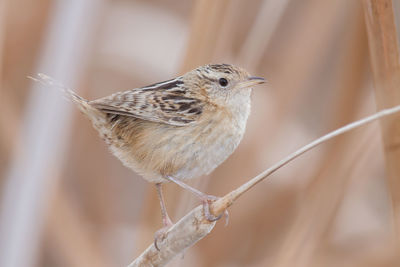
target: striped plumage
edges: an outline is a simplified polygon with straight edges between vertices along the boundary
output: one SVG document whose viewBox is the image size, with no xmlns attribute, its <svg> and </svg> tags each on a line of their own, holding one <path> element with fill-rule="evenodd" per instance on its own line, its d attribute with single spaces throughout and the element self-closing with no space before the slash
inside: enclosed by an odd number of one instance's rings
<svg viewBox="0 0 400 267">
<path fill-rule="evenodd" d="M 251 77 L 244 69 L 226 64 L 213 64 L 200 67 L 174 79 L 139 88 L 116 93 L 93 101 L 88 101 L 77 95 L 72 91 L 54 82 L 49 76 L 39 75 L 40 81 L 61 88 L 66 94 L 92 122 L 115 156 L 121 160 L 124 165 L 139 173 L 146 180 L 156 183 L 161 203 L 164 227 L 171 224 L 163 203 L 160 184 L 167 181 L 172 181 L 193 192 L 201 198 L 205 208 L 206 217 L 210 220 L 218 218 L 210 214 L 207 202 L 216 198 L 204 194 L 179 181 L 192 178 L 210 173 L 234 151 L 242 139 L 250 111 L 250 102 L 251 86 L 264 82 L 263 78 Z M 160 238 L 166 231 L 162 230 L 156 233 L 155 246 Z"/>
</svg>

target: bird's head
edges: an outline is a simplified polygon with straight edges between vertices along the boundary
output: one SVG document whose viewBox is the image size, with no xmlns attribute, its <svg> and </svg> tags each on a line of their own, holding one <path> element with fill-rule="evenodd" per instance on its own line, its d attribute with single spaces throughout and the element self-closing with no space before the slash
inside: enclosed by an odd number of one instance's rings
<svg viewBox="0 0 400 267">
<path fill-rule="evenodd" d="M 209 64 L 197 68 L 183 75 L 183 80 L 193 88 L 197 88 L 203 92 L 208 98 L 217 102 L 228 101 L 242 97 L 249 97 L 253 86 L 266 82 L 263 78 L 252 76 L 245 70 L 236 66 L 228 64 Z"/>
</svg>

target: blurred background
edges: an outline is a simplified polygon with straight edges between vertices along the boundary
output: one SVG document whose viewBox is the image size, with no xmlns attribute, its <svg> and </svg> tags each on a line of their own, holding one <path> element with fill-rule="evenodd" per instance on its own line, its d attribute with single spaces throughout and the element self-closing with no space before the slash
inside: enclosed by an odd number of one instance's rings
<svg viewBox="0 0 400 267">
<path fill-rule="evenodd" d="M 371 44 L 374 35 L 386 37 L 367 26 L 368 16 L 380 13 L 371 11 L 370 1 L 270 0 L 196 0 L 190 1 L 168 0 L 1 0 L 0 5 L 0 266 L 126 266 L 153 241 L 153 234 L 162 227 L 159 206 L 154 186 L 123 166 L 109 151 L 87 119 L 55 89 L 32 82 L 26 77 L 42 71 L 89 99 L 166 80 L 206 63 L 229 63 L 238 65 L 268 80 L 268 84 L 254 89 L 252 111 L 243 141 L 234 154 L 207 178 L 192 180 L 190 184 L 208 194 L 222 196 L 245 182 L 299 147 L 336 128 L 374 112 L 387 104 L 374 89 L 373 72 L 379 70 L 379 59 L 390 59 L 390 54 L 369 58 L 376 51 Z M 398 205 L 400 186 L 396 187 L 400 172 L 392 171 L 393 162 L 400 165 L 400 158 L 387 163 L 379 123 L 373 123 L 329 142 L 300 157 L 251 190 L 231 207 L 229 225 L 219 222 L 211 234 L 171 262 L 169 266 L 400 266 L 398 244 Z M 165 186 L 166 207 L 175 222 L 198 204 L 199 200 L 172 184 Z M 386 7 L 392 15 L 388 21 L 400 16 L 398 0 Z"/>
</svg>

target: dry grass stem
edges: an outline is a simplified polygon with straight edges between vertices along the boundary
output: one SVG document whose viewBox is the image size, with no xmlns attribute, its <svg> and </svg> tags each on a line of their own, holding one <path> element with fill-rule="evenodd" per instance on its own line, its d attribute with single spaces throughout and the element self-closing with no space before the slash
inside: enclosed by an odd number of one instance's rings
<svg viewBox="0 0 400 267">
<path fill-rule="evenodd" d="M 374 78 L 376 102 L 379 109 L 396 105 L 400 103 L 400 93 L 399 89 L 400 83 L 400 71 L 398 29 L 396 25 L 395 1 L 389 0 L 364 0 L 364 10 L 368 36 L 371 66 Z M 399 134 L 400 130 L 400 116 L 393 116 L 389 118 L 381 121 L 381 125 L 384 148 L 388 188 L 392 202 L 393 209 L 394 227 L 396 235 L 394 235 L 398 249 L 400 249 L 400 166 L 399 162 L 400 156 L 400 150 L 399 146 L 400 142 Z M 400 261 L 400 256 L 397 260 Z"/>
<path fill-rule="evenodd" d="M 185 249 L 191 246 L 204 237 L 212 230 L 216 222 L 209 222 L 204 216 L 202 206 L 198 206 L 176 223 L 168 232 L 165 239 L 157 245 L 161 248 L 159 252 L 152 243 L 136 260 L 131 263 L 128 267 L 142 266 L 164 266 L 177 255 L 183 253 Z"/>
<path fill-rule="evenodd" d="M 189 213 L 173 226 L 167 233 L 165 239 L 161 244 L 161 250 L 158 252 L 153 243 L 133 262 L 128 266 L 163 266 L 168 263 L 171 259 L 183 252 L 187 248 L 191 246 L 204 237 L 213 229 L 214 225 L 205 219 L 204 214 L 202 210 L 202 206 L 198 206 Z M 391 115 L 400 111 L 400 105 L 392 108 L 382 110 L 372 115 L 346 125 L 323 136 L 304 146 L 281 160 L 243 185 L 227 194 L 213 203 L 210 208 L 214 215 L 218 215 L 224 212 L 229 207 L 242 195 L 270 175 L 285 165 L 301 155 L 319 145 L 335 137 L 359 127 L 384 117 Z"/>
</svg>

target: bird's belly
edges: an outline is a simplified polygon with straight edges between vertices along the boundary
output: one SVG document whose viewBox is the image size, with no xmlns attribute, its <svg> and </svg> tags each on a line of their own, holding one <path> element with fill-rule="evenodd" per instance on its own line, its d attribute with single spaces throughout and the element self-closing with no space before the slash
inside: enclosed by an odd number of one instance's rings
<svg viewBox="0 0 400 267">
<path fill-rule="evenodd" d="M 219 165 L 231 155 L 241 141 L 244 131 L 244 127 L 236 127 L 230 123 L 224 123 L 220 121 L 213 123 L 208 123 L 202 126 L 197 125 L 182 127 L 161 127 L 158 125 L 153 128 L 148 126 L 129 147 L 111 146 L 113 153 L 128 167 L 137 172 L 150 182 L 162 182 L 166 180 L 162 177 L 168 175 L 181 180 L 189 179 L 210 173 Z"/>
<path fill-rule="evenodd" d="M 193 136 L 198 136 L 186 144 L 185 148 L 180 151 L 181 155 L 185 158 L 186 163 L 179 169 L 177 171 L 175 175 L 178 179 L 188 179 L 197 177 L 211 173 L 216 168 L 232 154 L 242 139 L 243 132 L 233 131 L 225 126 L 223 125 L 214 125 L 204 129 L 203 128 L 201 133 L 197 135 L 193 133 Z"/>
</svg>

